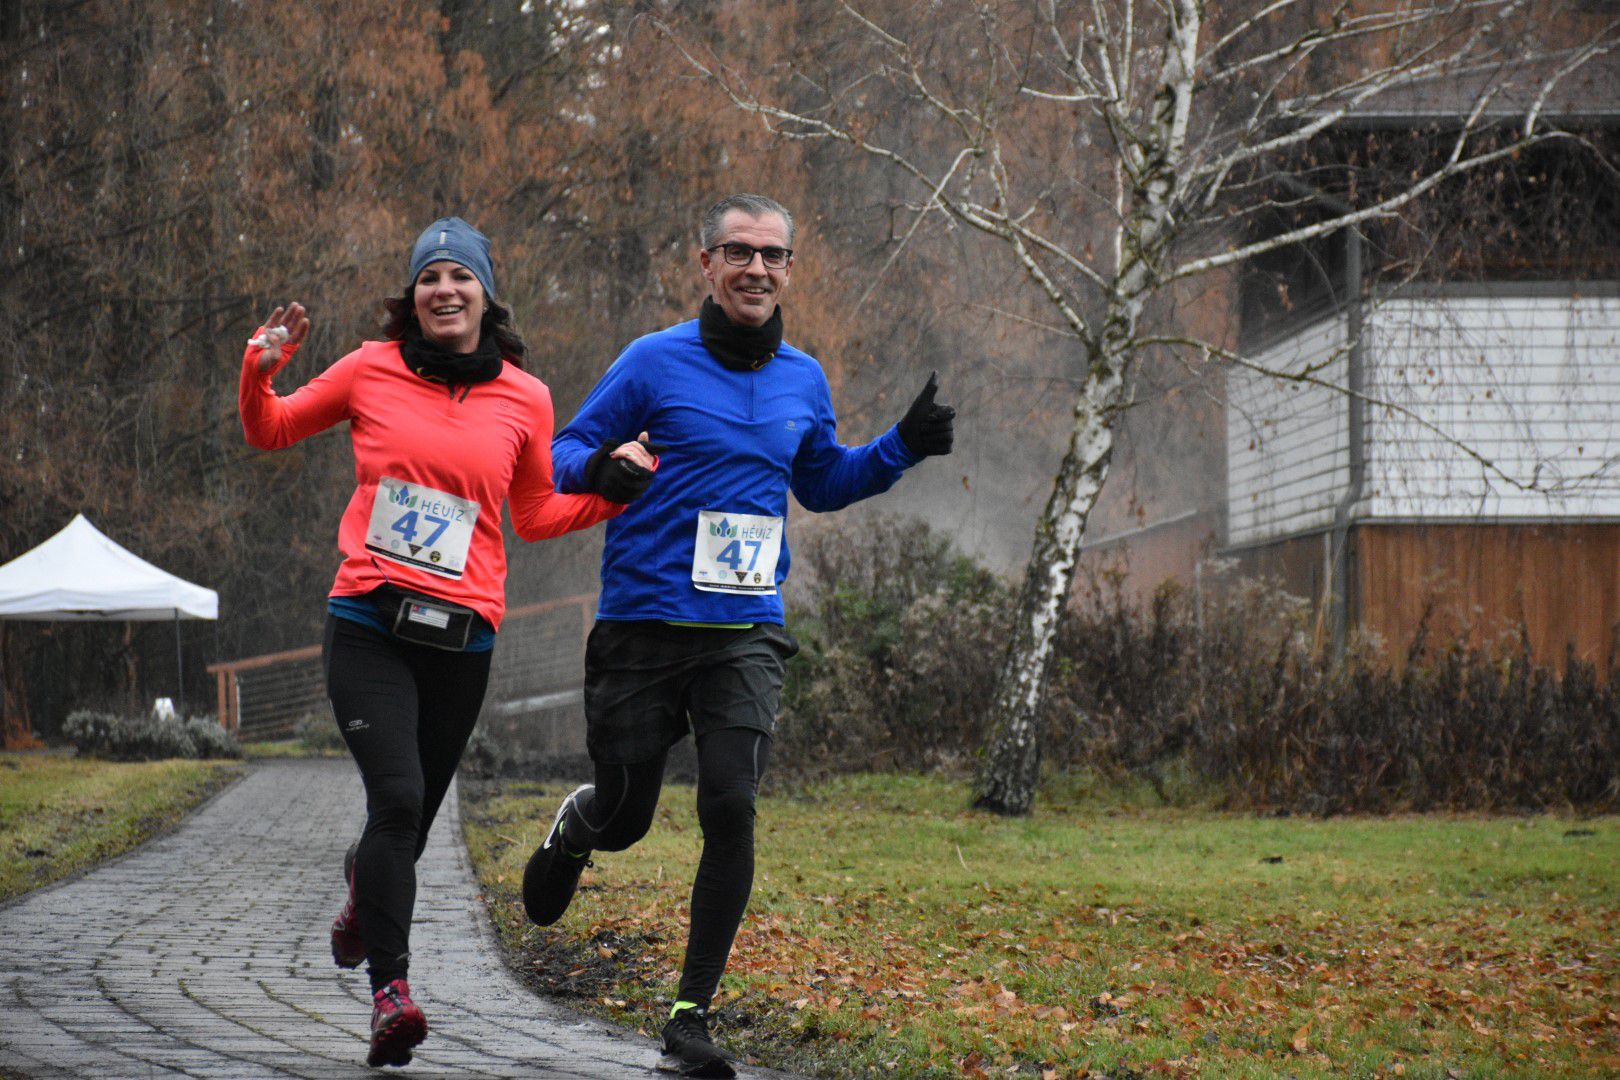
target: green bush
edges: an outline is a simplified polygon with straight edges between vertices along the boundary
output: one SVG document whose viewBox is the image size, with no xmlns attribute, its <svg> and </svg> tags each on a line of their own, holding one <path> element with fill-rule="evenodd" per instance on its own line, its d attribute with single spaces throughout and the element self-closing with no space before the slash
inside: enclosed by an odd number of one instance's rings
<svg viewBox="0 0 1620 1080">
<path fill-rule="evenodd" d="M 346 746 L 338 729 L 336 721 L 330 713 L 309 713 L 299 718 L 295 724 L 295 737 L 307 752 L 318 754 L 330 751 L 345 751 Z"/>
<path fill-rule="evenodd" d="M 1010 603 L 1005 584 L 952 549 L 948 541 L 924 524 L 877 517 L 857 529 L 826 530 L 813 535 L 794 549 L 794 569 L 800 580 L 787 621 L 802 650 L 789 667 L 775 757 L 789 773 L 812 776 L 874 768 L 959 769 L 979 747 L 977 732 L 987 711 L 995 666 L 1005 648 Z"/>
<path fill-rule="evenodd" d="M 79 755 L 118 761 L 140 761 L 176 758 L 239 758 L 243 754 L 237 740 L 209 717 L 191 717 L 184 720 L 149 716 L 128 718 L 97 710 L 79 710 L 69 715 L 63 725 L 63 733 L 75 746 Z"/>
<path fill-rule="evenodd" d="M 224 729 L 213 716 L 193 716 L 186 719 L 182 726 L 196 749 L 196 756 L 203 759 L 241 758 L 243 754 L 241 746 L 235 735 Z"/>
</svg>

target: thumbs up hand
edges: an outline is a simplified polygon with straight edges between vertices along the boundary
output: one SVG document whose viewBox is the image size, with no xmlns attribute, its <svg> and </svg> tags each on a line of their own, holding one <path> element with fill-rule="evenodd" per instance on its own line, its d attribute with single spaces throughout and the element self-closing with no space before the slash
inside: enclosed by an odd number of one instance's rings
<svg viewBox="0 0 1620 1080">
<path fill-rule="evenodd" d="M 937 372 L 931 372 L 928 382 L 897 425 L 900 437 L 914 458 L 949 454 L 953 446 L 955 409 L 950 406 L 935 403 L 935 398 L 938 388 Z"/>
</svg>

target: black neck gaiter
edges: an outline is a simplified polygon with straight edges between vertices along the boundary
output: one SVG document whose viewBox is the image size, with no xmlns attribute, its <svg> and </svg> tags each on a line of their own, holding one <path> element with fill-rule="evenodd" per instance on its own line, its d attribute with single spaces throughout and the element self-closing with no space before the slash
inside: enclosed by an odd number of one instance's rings
<svg viewBox="0 0 1620 1080">
<path fill-rule="evenodd" d="M 734 323 L 711 297 L 704 300 L 699 317 L 700 336 L 705 347 L 728 369 L 739 371 L 757 371 L 772 359 L 781 345 L 783 322 L 780 304 L 775 308 L 769 320 L 759 328 Z"/>
<path fill-rule="evenodd" d="M 470 353 L 456 353 L 426 339 L 417 324 L 411 323 L 401 341 L 401 354 L 408 369 L 420 377 L 430 381 L 450 385 L 464 385 L 490 381 L 500 374 L 504 362 L 491 336 L 483 334 L 477 347 Z"/>
</svg>

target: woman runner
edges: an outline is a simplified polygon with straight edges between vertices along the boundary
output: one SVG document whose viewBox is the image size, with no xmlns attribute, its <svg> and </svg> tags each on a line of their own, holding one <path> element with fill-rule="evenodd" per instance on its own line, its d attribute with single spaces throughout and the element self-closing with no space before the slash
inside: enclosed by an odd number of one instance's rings
<svg viewBox="0 0 1620 1080">
<path fill-rule="evenodd" d="M 248 345 L 241 370 L 239 405 L 246 438 L 256 449 L 280 449 L 347 419 L 356 463 L 356 487 L 338 529 L 343 561 L 328 600 L 323 652 L 327 688 L 342 735 L 359 769 L 368 804 L 364 831 L 344 861 L 349 897 L 331 928 L 333 959 L 344 968 L 366 961 L 374 1000 L 368 1065 L 405 1065 L 428 1029 L 407 983 L 410 929 L 416 886 L 414 867 L 480 711 L 504 606 L 506 564 L 501 528 L 503 503 L 510 505 L 515 531 L 526 541 L 554 537 L 612 518 L 649 485 L 656 463 L 643 442 L 613 443 L 599 453 L 592 494 L 558 494 L 552 481 L 553 410 L 547 386 L 522 368 L 527 349 L 496 293 L 487 237 L 457 217 L 435 221 L 415 242 L 404 294 L 385 300 L 384 341 L 367 341 L 288 397 L 277 396 L 271 381 L 304 341 L 311 323 L 300 303 L 276 308 Z"/>
</svg>

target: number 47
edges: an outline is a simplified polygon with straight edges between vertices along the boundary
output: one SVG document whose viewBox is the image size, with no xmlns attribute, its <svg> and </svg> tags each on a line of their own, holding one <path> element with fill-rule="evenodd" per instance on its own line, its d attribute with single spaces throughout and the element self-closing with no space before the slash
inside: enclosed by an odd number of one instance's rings
<svg viewBox="0 0 1620 1080">
<path fill-rule="evenodd" d="M 391 531 L 398 532 L 407 543 L 414 543 L 418 530 L 418 512 L 414 510 L 405 513 L 390 526 Z M 434 527 L 432 534 L 423 542 L 423 546 L 432 546 L 447 528 L 449 520 L 424 514 L 422 518 Z"/>
<path fill-rule="evenodd" d="M 715 557 L 717 562 L 727 565 L 734 572 L 745 570 L 752 571 L 755 567 L 763 542 L 756 540 L 741 541 L 732 539 Z M 743 560 L 741 547 L 745 543 L 752 551 L 746 568 L 741 565 Z"/>
</svg>

